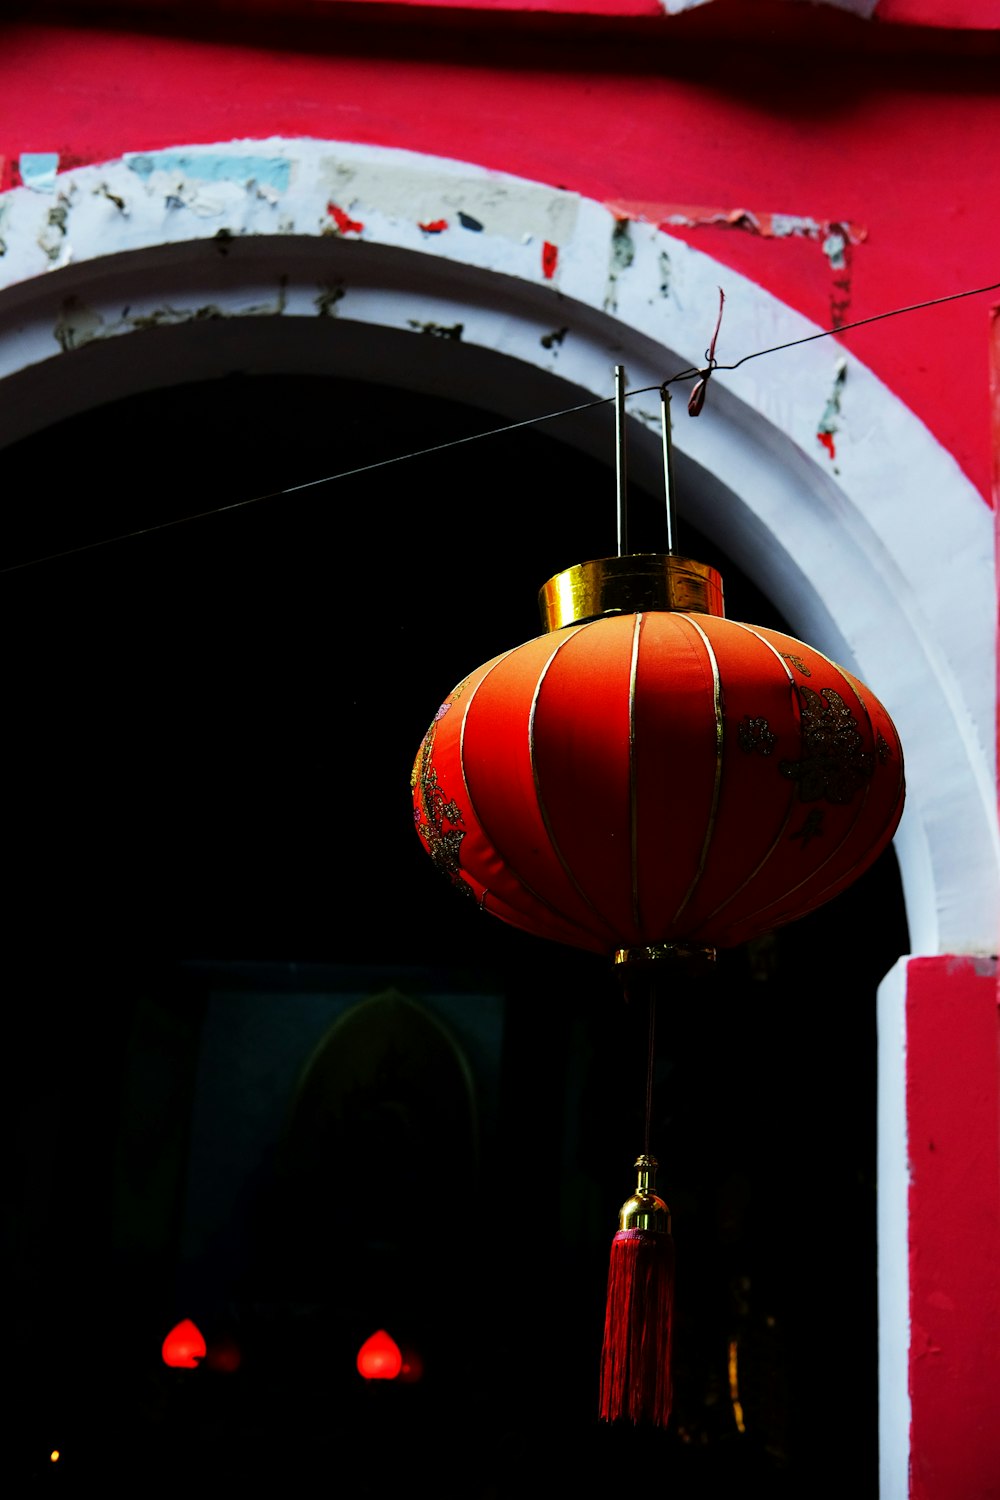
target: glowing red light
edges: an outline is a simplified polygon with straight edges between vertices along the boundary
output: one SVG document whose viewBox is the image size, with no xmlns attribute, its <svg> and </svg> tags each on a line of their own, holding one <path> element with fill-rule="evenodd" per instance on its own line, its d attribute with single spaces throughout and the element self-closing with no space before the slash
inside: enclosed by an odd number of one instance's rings
<svg viewBox="0 0 1000 1500">
<path fill-rule="evenodd" d="M 385 1330 L 378 1330 L 362 1344 L 357 1356 L 357 1367 L 361 1375 L 366 1379 L 378 1379 L 393 1380 L 399 1375 L 403 1362 L 400 1348 Z"/>
<path fill-rule="evenodd" d="M 188 1318 L 178 1323 L 167 1335 L 162 1346 L 162 1356 L 165 1363 L 172 1368 L 196 1368 L 206 1353 L 205 1340 L 196 1325 Z"/>
</svg>

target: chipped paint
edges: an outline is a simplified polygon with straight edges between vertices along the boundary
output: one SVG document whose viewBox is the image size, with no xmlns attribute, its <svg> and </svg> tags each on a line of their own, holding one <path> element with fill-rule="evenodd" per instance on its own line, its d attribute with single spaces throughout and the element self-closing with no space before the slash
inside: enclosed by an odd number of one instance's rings
<svg viewBox="0 0 1000 1500">
<path fill-rule="evenodd" d="M 466 164 L 440 161 L 433 176 L 421 180 L 400 156 L 388 152 L 386 162 L 366 160 L 363 165 L 344 154 L 324 157 L 319 164 L 319 179 L 333 201 L 361 201 L 369 216 L 379 214 L 394 222 L 407 221 L 416 225 L 446 216 L 458 218 L 463 227 L 524 244 L 525 236 L 557 245 L 567 243 L 575 229 L 580 201 L 577 194 L 537 184 L 516 181 L 499 174 L 470 172 Z"/>
<path fill-rule="evenodd" d="M 67 227 L 71 203 L 69 194 L 60 193 L 55 204 L 48 209 L 37 242 L 47 258 L 50 268 L 68 264 L 72 258 L 72 253 L 67 240 Z"/>
<path fill-rule="evenodd" d="M 418 228 L 425 234 L 438 234 L 443 232 L 449 228 L 448 220 L 443 218 L 419 223 Z"/>
<path fill-rule="evenodd" d="M 822 248 L 834 273 L 831 297 L 831 328 L 841 328 L 849 319 L 851 300 L 851 283 L 853 247 L 861 241 L 851 234 L 850 227 L 836 223 L 827 225 L 827 233 L 822 242 Z"/>
<path fill-rule="evenodd" d="M 834 270 L 842 265 L 846 247 L 859 245 L 865 241 L 868 232 L 865 227 L 847 220 L 833 220 L 780 212 L 753 210 L 743 207 L 728 208 L 685 204 L 614 200 L 605 204 L 618 218 L 654 224 L 660 229 L 716 227 L 741 230 L 764 238 L 782 239 L 792 237 L 803 238 L 819 243 Z"/>
<path fill-rule="evenodd" d="M 94 191 L 95 196 L 103 197 L 112 203 L 120 213 L 127 217 L 130 212 L 128 204 L 122 196 L 111 191 L 107 183 L 103 181 Z"/>
<path fill-rule="evenodd" d="M 334 220 L 336 231 L 342 234 L 361 234 L 364 229 L 364 223 L 354 219 L 339 205 L 331 200 L 327 204 L 327 213 Z M 328 232 L 333 232 L 329 226 L 327 226 Z"/>
<path fill-rule="evenodd" d="M 341 283 L 333 286 L 321 288 L 314 300 L 318 315 L 322 317 L 332 317 L 336 315 L 336 305 L 345 295 L 345 288 Z"/>
<path fill-rule="evenodd" d="M 460 322 L 450 326 L 444 326 L 432 321 L 424 322 L 411 319 L 407 321 L 410 327 L 418 332 L 439 338 L 457 341 L 461 340 L 464 330 L 464 325 Z"/>
<path fill-rule="evenodd" d="M 604 308 L 608 311 L 616 311 L 618 306 L 617 291 L 617 283 L 621 274 L 632 266 L 635 258 L 635 247 L 632 237 L 631 224 L 628 217 L 618 216 L 615 220 L 611 235 L 610 258 L 604 302 Z"/>
<path fill-rule="evenodd" d="M 73 295 L 64 300 L 53 328 L 53 336 L 63 353 L 69 353 L 93 342 L 132 332 L 140 332 L 167 326 L 251 316 L 267 317 L 283 315 L 287 306 L 287 277 L 281 277 L 273 300 L 241 307 L 236 314 L 215 303 L 207 303 L 181 308 L 165 305 L 146 313 L 133 313 L 130 307 L 125 307 L 119 317 L 110 321 L 100 312 Z"/>
<path fill-rule="evenodd" d="M 292 164 L 288 157 L 280 155 L 230 154 L 214 152 L 168 151 L 128 153 L 123 158 L 127 166 L 147 183 L 158 173 L 203 182 L 232 184 L 268 188 L 277 193 L 285 193 L 290 185 Z"/>
<path fill-rule="evenodd" d="M 867 237 L 867 228 L 846 220 L 831 220 L 781 212 L 753 210 L 743 207 L 730 208 L 671 203 L 636 203 L 615 201 L 606 205 L 616 215 L 656 224 L 660 229 L 714 227 L 737 229 L 766 238 L 800 237 L 820 243 L 833 265 L 835 254 L 847 244 L 860 245 Z"/>
<path fill-rule="evenodd" d="M 569 331 L 568 327 L 564 326 L 540 337 L 540 342 L 542 347 L 548 350 L 558 349 L 562 344 L 566 336 Z"/>
<path fill-rule="evenodd" d="M 545 278 L 551 280 L 555 275 L 558 262 L 558 247 L 550 241 L 544 241 L 542 248 L 542 270 Z"/>
<path fill-rule="evenodd" d="M 842 395 L 847 376 L 847 362 L 842 356 L 837 362 L 832 389 L 817 427 L 817 440 L 827 451 L 831 460 L 835 460 L 836 454 L 834 436 L 838 430 Z"/>
<path fill-rule="evenodd" d="M 42 152 L 28 152 L 19 154 L 18 169 L 22 184 L 35 191 L 50 193 L 55 191 L 56 179 L 59 167 L 59 157 L 58 153 Z"/>
<path fill-rule="evenodd" d="M 833 273 L 830 300 L 830 327 L 838 328 L 848 321 L 851 292 L 852 250 L 866 241 L 867 228 L 847 220 L 833 220 L 781 212 L 684 204 L 613 202 L 606 206 L 622 220 L 630 217 L 638 222 L 650 223 L 666 233 L 673 229 L 711 227 L 740 230 L 766 239 L 802 238 L 818 244 Z"/>
<path fill-rule="evenodd" d="M 612 256 L 612 266 L 617 273 L 631 266 L 634 260 L 635 252 L 628 219 L 620 219 L 615 224 L 612 234 L 611 248 Z"/>
<path fill-rule="evenodd" d="M 65 299 L 53 330 L 54 336 L 62 352 L 69 352 L 105 335 L 107 328 L 102 315 L 84 305 L 75 296 Z"/>
</svg>

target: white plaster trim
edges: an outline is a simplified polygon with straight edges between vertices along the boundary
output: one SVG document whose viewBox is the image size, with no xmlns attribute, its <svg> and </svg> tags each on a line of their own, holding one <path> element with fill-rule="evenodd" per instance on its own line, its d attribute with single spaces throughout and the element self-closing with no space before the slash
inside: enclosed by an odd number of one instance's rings
<svg viewBox="0 0 1000 1500">
<path fill-rule="evenodd" d="M 879 0 L 805 0 L 810 4 L 824 4 L 832 8 L 839 9 L 866 19 L 872 17 Z M 711 2 L 711 0 L 660 0 L 664 11 L 667 15 L 677 15 Z M 803 0 L 786 0 L 786 3 L 803 3 Z"/>
<path fill-rule="evenodd" d="M 453 361 L 416 338 L 411 372 L 382 368 L 382 378 L 425 385 L 432 365 L 439 389 L 519 418 L 551 408 L 523 408 L 533 373 L 571 402 L 610 394 L 612 366 L 625 363 L 630 389 L 655 388 L 630 400 L 630 471 L 659 483 L 658 386 L 665 376 L 701 361 L 715 317 L 720 281 L 728 298 L 718 352 L 722 362 L 820 331 L 763 289 L 651 225 L 622 222 L 602 204 L 465 163 L 342 143 L 272 139 L 179 147 L 59 174 L 51 193 L 18 188 L 0 199 L 0 380 L 8 379 L 0 409 L 0 443 L 92 401 L 93 385 L 76 380 L 62 350 L 103 345 L 110 396 L 116 350 L 130 387 L 195 377 L 201 367 L 156 369 L 153 345 L 124 335 L 170 325 L 194 331 L 210 315 L 232 339 L 239 326 L 253 328 L 254 359 L 262 360 L 273 335 L 313 326 L 325 310 L 342 325 L 412 334 L 428 325 L 462 332 Z M 674 420 L 681 508 L 702 530 L 719 532 L 734 560 L 762 585 L 800 634 L 857 673 L 885 702 L 901 734 L 907 761 L 908 806 L 897 840 L 913 952 L 993 953 L 1000 896 L 994 760 L 995 600 L 992 515 L 948 453 L 872 372 L 830 340 L 820 340 L 716 374 L 703 416 Z M 844 363 L 834 467 L 815 438 L 841 359 Z M 475 353 L 509 358 L 511 377 L 468 387 L 465 362 Z"/>
<path fill-rule="evenodd" d="M 878 1067 L 877 1185 L 878 1291 L 879 1352 L 878 1367 L 879 1415 L 879 1500 L 909 1500 L 909 1474 L 911 1407 L 909 1391 L 909 1356 L 910 1334 L 908 1220 L 909 1172 L 906 1115 L 906 996 L 908 960 L 901 958 L 882 982 L 877 999 Z"/>
</svg>

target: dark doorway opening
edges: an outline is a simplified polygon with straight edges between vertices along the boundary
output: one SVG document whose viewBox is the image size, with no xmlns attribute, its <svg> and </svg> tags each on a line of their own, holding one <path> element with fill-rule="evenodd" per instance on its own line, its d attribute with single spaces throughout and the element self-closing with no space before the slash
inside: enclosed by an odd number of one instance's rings
<svg viewBox="0 0 1000 1500">
<path fill-rule="evenodd" d="M 773 1497 L 810 1490 L 818 1470 L 872 1498 L 877 1492 L 875 1265 L 875 985 L 908 944 L 892 851 L 835 904 L 722 962 L 717 978 L 679 991 L 661 1021 L 654 1117 L 680 1261 L 677 1412 L 668 1433 L 603 1428 L 596 1422 L 596 1372 L 608 1251 L 619 1203 L 629 1192 L 643 1097 L 645 1019 L 623 1007 L 603 961 L 547 946 L 467 911 L 431 867 L 410 826 L 409 771 L 438 702 L 472 666 L 539 632 L 535 593 L 562 566 L 615 550 L 612 442 L 606 467 L 529 428 L 279 496 L 277 491 L 502 426 L 486 411 L 339 379 L 239 376 L 144 394 L 71 420 L 6 450 L 5 562 L 66 554 L 5 575 L 8 669 L 6 884 L 9 1149 L 16 1188 L 7 1213 L 13 1270 L 25 1292 L 14 1318 L 23 1473 L 39 1486 L 56 1480 L 48 1454 L 70 1432 L 60 1482 L 200 1493 L 265 1475 L 300 1494 L 335 1479 L 358 1494 L 388 1494 L 404 1483 L 462 1495 L 504 1496 L 654 1470 L 675 1496 L 725 1494 L 752 1480 Z M 329 1207 L 312 1230 L 334 1260 L 325 1296 L 312 1250 L 281 1229 L 276 1157 L 250 1158 L 244 1146 L 260 1095 L 207 1100 L 206 1062 L 224 1016 L 245 1019 L 237 1077 L 267 1079 L 276 1036 L 298 1038 L 304 1067 L 323 1020 L 388 989 L 431 1011 L 470 1056 L 482 1146 L 475 1189 L 444 1202 L 418 1248 L 389 1215 L 381 1251 L 424 1257 L 399 1318 L 442 1354 L 412 1387 L 367 1388 L 343 1348 L 379 1311 L 381 1259 L 346 1253 L 363 1159 L 329 1161 Z M 224 1156 L 246 1212 L 230 1285 L 220 1256 L 192 1250 L 192 1186 L 206 1150 Z M 186 1298 L 247 1353 L 235 1375 L 165 1372 L 158 1344 Z M 723 551 L 682 524 L 681 549 L 722 569 L 730 616 L 788 628 Z M 634 494 L 633 548 L 660 550 L 658 498 Z M 478 1035 L 463 1033 L 462 1006 L 494 1018 Z"/>
</svg>

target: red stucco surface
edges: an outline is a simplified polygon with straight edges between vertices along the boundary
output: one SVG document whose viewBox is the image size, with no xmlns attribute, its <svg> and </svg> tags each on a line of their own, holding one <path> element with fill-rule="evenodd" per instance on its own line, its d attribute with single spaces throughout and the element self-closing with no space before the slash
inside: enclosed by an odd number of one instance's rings
<svg viewBox="0 0 1000 1500">
<path fill-rule="evenodd" d="M 0 184 L 14 185 L 21 152 L 57 152 L 64 166 L 114 159 L 128 151 L 280 135 L 361 142 L 456 158 L 565 188 L 659 223 L 683 206 L 693 225 L 669 231 L 762 285 L 821 326 L 854 319 L 1000 282 L 1000 196 L 996 163 L 1000 129 L 1000 56 L 995 45 L 961 48 L 949 34 L 933 45 L 911 31 L 1000 27 L 1000 4 L 955 0 L 879 0 L 881 29 L 823 6 L 785 4 L 796 20 L 786 31 L 735 25 L 733 6 L 702 5 L 686 26 L 586 27 L 567 14 L 538 29 L 498 15 L 474 25 L 464 12 L 406 22 L 397 6 L 291 5 L 273 22 L 264 3 L 239 8 L 211 1 L 200 20 L 188 5 L 171 27 L 147 5 L 99 24 L 81 2 L 79 23 L 0 19 Z M 912 1500 L 1000 1497 L 1000 1425 L 996 1420 L 996 1350 L 1000 1341 L 1000 1121 L 996 984 L 992 965 L 937 957 L 910 964 L 907 1004 L 907 1113 L 911 1166 Z M 868 325 L 841 337 L 923 420 L 990 501 L 1000 359 L 990 380 L 998 290 Z M 855 240 L 843 269 L 832 266 L 819 240 L 761 232 L 774 214 L 852 225 Z M 660 7 L 645 0 L 582 0 L 543 8 L 648 17 Z M 717 353 L 723 365 L 754 351 L 729 345 L 724 321 Z M 704 308 L 706 345 L 717 312 Z M 732 23 L 713 33 L 715 12 Z M 899 32 L 898 51 L 884 37 Z"/>
<path fill-rule="evenodd" d="M 58 152 L 64 164 L 109 160 L 128 150 L 276 135 L 339 139 L 449 156 L 560 186 L 660 221 L 676 206 L 733 216 L 734 227 L 707 223 L 671 231 L 769 289 L 822 326 L 847 321 L 1000 281 L 1000 200 L 993 186 L 1000 117 L 995 56 L 905 48 L 896 59 L 836 40 L 807 49 L 764 32 L 759 48 L 699 34 L 680 44 L 661 31 L 593 36 L 568 19 L 528 34 L 505 22 L 406 27 L 399 19 L 368 29 L 358 14 L 389 14 L 383 6 L 326 7 L 302 30 L 219 16 L 197 37 L 189 10 L 172 34 L 152 16 L 141 34 L 123 18 L 100 25 L 0 23 L 0 144 L 6 186 L 16 182 L 20 152 Z M 868 326 L 843 337 L 948 447 L 985 498 L 990 496 L 989 311 L 1000 295 L 985 294 Z M 773 213 L 853 225 L 859 237 L 845 269 L 832 267 L 818 240 L 755 232 L 753 220 Z M 868 36 L 872 25 L 837 13 L 837 37 Z M 728 346 L 723 326 L 718 353 L 723 364 L 751 351 Z M 716 309 L 705 307 L 706 343 Z M 788 12 L 830 10 L 789 4 Z"/>
<path fill-rule="evenodd" d="M 910 1172 L 911 1450 L 911 1500 L 936 1500 L 948 1496 L 987 1500 L 1000 1495 L 1000 1425 L 996 1418 L 997 1349 L 1000 1345 L 1000 1096 L 998 1092 L 998 1025 L 995 962 L 942 957 L 913 960 L 907 970 L 907 1123 Z"/>
</svg>

